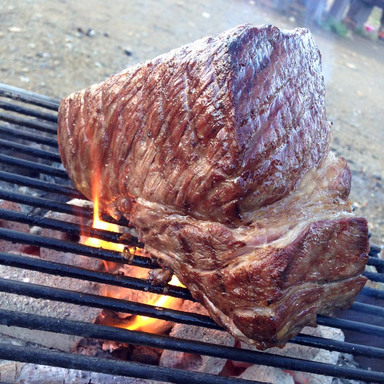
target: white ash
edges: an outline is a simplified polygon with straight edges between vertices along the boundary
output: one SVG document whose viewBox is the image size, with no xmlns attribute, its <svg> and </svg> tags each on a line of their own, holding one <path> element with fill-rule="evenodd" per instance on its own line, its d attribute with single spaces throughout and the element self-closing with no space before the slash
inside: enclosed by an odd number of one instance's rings
<svg viewBox="0 0 384 384">
<path fill-rule="evenodd" d="M 0 292 L 0 307 L 3 309 L 72 320 L 88 322 L 93 322 L 100 313 L 101 309 L 71 304 L 16 295 Z M 106 295 L 107 289 L 105 285 L 84 280 L 67 278 L 29 270 L 14 268 L 6 266 L 0 266 L 0 273 L 3 278 L 8 279 L 78 292 L 89 293 L 99 295 Z M 73 346 L 81 337 L 70 335 L 64 335 L 14 327 L 0 326 L 0 333 L 13 336 L 42 345 L 55 348 L 62 351 L 70 351 Z M 102 261 L 58 251 L 40 248 L 40 257 L 47 260 L 64 264 L 75 265 L 91 269 L 99 269 L 103 266 Z M 46 216 L 62 220 L 81 223 L 81 218 L 64 214 L 51 213 Z M 66 234 L 42 228 L 41 235 L 64 240 Z M 6 247 L 8 252 L 12 253 L 21 249 L 6 241 Z M 17 204 L 11 203 L 8 210 L 21 211 Z M 18 224 L 5 222 L 2 226 L 13 226 Z M 32 230 L 35 234 L 38 230 L 35 226 Z M 33 257 L 24 253 L 23 257 Z M 29 227 L 23 226 L 25 232 Z"/>
<path fill-rule="evenodd" d="M 335 365 L 338 362 L 339 352 L 333 352 L 321 349 L 303 346 L 291 343 L 289 343 L 283 348 L 271 348 L 264 352 L 277 355 L 290 357 Z M 304 372 L 295 372 L 285 373 L 278 368 L 278 372 L 279 379 L 275 380 L 273 379 L 273 375 L 266 381 L 275 384 L 280 384 L 281 382 L 280 373 L 283 372 L 284 375 L 293 377 L 295 384 L 331 384 L 333 378 Z M 342 341 L 344 340 L 344 336 L 341 330 L 324 326 L 318 326 L 317 328 L 309 327 L 305 327 L 302 332 L 302 334 Z M 252 373 L 255 369 L 255 365 L 246 369 L 244 373 L 240 375 L 240 378 L 247 378 L 252 379 Z M 241 347 L 244 349 L 257 350 L 255 347 L 241 343 Z M 263 368 L 269 371 L 276 368 L 271 368 L 260 366 L 261 372 Z M 251 373 L 248 375 L 248 369 Z M 260 379 L 259 381 L 264 381 Z"/>
<path fill-rule="evenodd" d="M 240 376 L 241 379 L 245 379 L 253 381 L 258 381 L 267 383 L 280 384 L 298 384 L 293 378 L 290 374 L 285 373 L 282 369 L 265 366 L 253 365 L 245 370 Z"/>
<path fill-rule="evenodd" d="M 41 299 L 36 299 L 26 296 L 22 296 L 0 292 L 0 308 L 7 310 L 35 314 L 43 316 L 51 316 L 57 318 L 88 322 L 93 322 L 100 313 L 101 309 Z M 0 266 L 0 274 L 3 278 L 8 279 L 36 284 L 80 292 L 86 292 L 96 294 L 104 294 L 102 285 L 86 281 L 60 277 L 32 271 L 4 266 Z M 59 334 L 27 329 L 0 325 L 0 333 L 16 337 L 22 340 L 28 341 L 63 351 L 70 351 L 73 346 L 81 337 L 70 335 Z"/>
<path fill-rule="evenodd" d="M 353 355 L 342 353 L 340 353 L 339 358 L 337 364 L 338 366 L 352 368 L 361 368 L 359 365 L 354 359 Z M 333 378 L 332 384 L 364 384 L 366 383 L 361 381 L 339 378 Z"/>
<path fill-rule="evenodd" d="M 16 222 L 1 220 L 0 218 L 0 227 L 11 230 L 21 232 L 28 233 L 29 227 L 25 224 L 20 223 Z M 8 253 L 12 251 L 21 251 L 24 245 L 11 243 L 10 241 L 0 240 L 0 252 Z M 3 209 L 10 210 L 14 212 L 21 212 L 21 208 L 18 203 L 10 202 L 4 200 L 0 200 L 0 208 Z"/>
<path fill-rule="evenodd" d="M 119 384 L 159 384 L 159 382 L 150 380 L 141 379 L 118 376 L 99 373 L 54 367 L 39 365 L 25 364 L 22 368 L 16 382 L 18 383 L 33 384 L 83 384 L 87 383 L 98 384 L 104 384 L 108 383 Z"/>
<path fill-rule="evenodd" d="M 153 384 L 160 383 L 150 380 L 138 379 L 92 372 L 56 367 L 3 360 L 0 360 L 0 380 L 2 383 L 39 384 L 82 384 L 90 383 L 95 384 L 104 384 L 108 383 L 119 384 Z M 0 334 L 0 340 L 1 344 L 12 345 L 24 347 L 26 346 L 43 350 L 49 350 L 34 343 L 26 342 L 7 336 Z"/>
<path fill-rule="evenodd" d="M 159 384 L 160 382 L 156 381 L 118 376 L 94 372 L 47 366 L 43 365 L 27 364 L 18 362 L 4 361 L 0 363 L 0 379 L 2 383 L 39 384 L 84 384 L 88 383 L 97 384 L 104 384 L 108 383 L 119 384 Z"/>
<path fill-rule="evenodd" d="M 160 366 L 183 369 L 214 374 L 218 374 L 223 370 L 226 360 L 214 357 L 174 351 L 164 350 L 164 351 L 160 359 Z M 170 336 L 184 339 L 200 341 L 210 343 L 214 343 L 218 345 L 230 346 L 234 346 L 236 340 L 226 332 L 222 331 L 182 324 L 176 324 L 171 331 Z M 200 304 L 188 301 L 185 301 L 180 309 L 188 312 L 193 312 L 206 315 L 206 311 Z"/>
<path fill-rule="evenodd" d="M 45 248 L 41 248 L 40 253 L 41 258 L 54 262 L 96 270 L 104 270 L 103 261 L 96 258 L 83 256 L 75 254 L 63 252 Z M 86 240 L 86 237 L 78 236 L 73 236 L 66 233 L 45 228 L 41 229 L 41 236 L 58 239 L 59 240 L 77 242 L 84 244 Z M 44 217 L 61 221 L 68 222 L 80 225 L 87 225 L 89 220 L 84 218 L 63 213 L 49 211 Z M 89 202 L 84 202 L 76 205 L 80 206 L 91 206 Z"/>
<path fill-rule="evenodd" d="M 80 307 L 74 305 L 45 300 L 38 300 L 25 296 L 21 296 L 0 292 L 0 308 L 8 310 L 50 316 L 86 321 L 93 321 L 100 312 L 100 309 Z M 85 281 L 81 281 L 59 277 L 43 273 L 0 265 L 0 274 L 2 278 L 17 281 L 31 283 L 72 290 L 95 293 L 96 284 Z M 74 336 L 51 334 L 45 332 L 5 326 L 0 325 L 0 332 L 4 334 L 17 337 L 23 340 L 31 341 L 51 347 L 54 346 L 61 350 L 69 351 L 78 338 Z M 6 241 L 0 241 L 0 251 L 10 253 L 22 254 L 20 251 L 27 248 L 22 245 L 16 244 Z M 1 227 L 22 232 L 28 232 L 29 229 L 27 225 L 14 222 L 1 221 Z M 19 204 L 5 201 L 0 201 L 0 208 L 11 210 L 15 212 L 21 212 Z M 23 254 L 27 257 L 33 256 Z"/>
</svg>

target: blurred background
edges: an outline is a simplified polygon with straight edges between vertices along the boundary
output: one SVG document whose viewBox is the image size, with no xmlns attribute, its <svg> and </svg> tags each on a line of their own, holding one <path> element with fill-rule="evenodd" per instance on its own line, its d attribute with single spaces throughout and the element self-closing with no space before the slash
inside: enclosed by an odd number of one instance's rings
<svg viewBox="0 0 384 384">
<path fill-rule="evenodd" d="M 326 85 L 328 119 L 334 123 L 334 135 L 331 147 L 337 154 L 346 158 L 353 174 L 352 198 L 357 214 L 368 217 L 373 243 L 384 246 L 384 19 L 383 14 L 384 0 L 193 0 L 117 0 L 110 2 L 91 0 L 76 1 L 72 0 L 49 0 L 0 0 L 0 82 L 50 96 L 61 97 L 100 81 L 125 68 L 212 33 L 218 33 L 242 23 L 249 23 L 257 25 L 269 23 L 285 29 L 305 26 L 310 28 L 323 55 L 323 68 Z"/>
</svg>

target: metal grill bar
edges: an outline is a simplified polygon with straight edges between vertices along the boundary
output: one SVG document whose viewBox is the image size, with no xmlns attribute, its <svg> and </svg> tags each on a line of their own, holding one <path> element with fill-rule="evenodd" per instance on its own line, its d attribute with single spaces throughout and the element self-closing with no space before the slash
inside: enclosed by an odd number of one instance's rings
<svg viewBox="0 0 384 384">
<path fill-rule="evenodd" d="M 363 303 L 355 302 L 351 307 L 350 309 L 359 312 L 371 315 L 382 317 L 384 317 L 384 308 L 377 306 L 367 304 Z"/>
<path fill-rule="evenodd" d="M 29 347 L 19 347 L 7 345 L 1 345 L 0 354 L 1 359 L 11 360 L 42 365 L 47 365 L 96 372 L 131 377 L 156 380 L 183 384 L 187 383 L 196 384 L 210 383 L 214 384 L 247 383 L 256 383 L 251 381 L 207 374 L 197 372 L 181 370 L 136 363 L 90 357 L 82 355 L 75 355 L 67 353 L 41 350 Z M 255 382 L 259 384 L 264 383 Z"/>
<path fill-rule="evenodd" d="M 40 132 L 44 132 L 55 135 L 57 134 L 57 125 L 40 121 L 34 119 L 30 119 L 22 118 L 17 115 L 8 114 L 0 111 L 0 120 L 13 124 L 20 125 L 18 126 L 26 127 L 37 130 Z"/>
<path fill-rule="evenodd" d="M 124 244 L 131 246 L 135 246 L 143 248 L 144 244 L 139 242 L 137 237 L 132 236 L 128 239 L 121 234 L 97 229 L 84 225 L 84 226 L 59 220 L 24 214 L 23 213 L 0 209 L 0 218 L 7 220 L 20 222 L 25 224 L 38 226 L 76 235 L 83 235 L 89 237 L 94 237 L 106 241 Z M 360 304 L 350 307 L 356 311 L 383 316 L 384 312 L 383 308 Z M 370 272 L 366 272 L 362 274 L 372 281 L 384 282 L 384 275 L 382 274 Z"/>
<path fill-rule="evenodd" d="M 368 279 L 372 281 L 384 283 L 384 275 L 383 273 L 379 273 L 369 272 L 367 271 L 363 273 L 363 276 L 367 277 Z"/>
<path fill-rule="evenodd" d="M 50 192 L 50 186 L 52 189 L 52 191 L 63 194 L 67 195 L 69 190 L 71 194 L 72 191 L 77 192 L 75 189 L 55 184 L 48 183 L 23 176 L 16 175 L 15 179 L 12 176 L 14 175 L 9 173 L 0 171 L 0 179 L 10 182 L 16 182 L 16 180 L 21 180 L 22 184 L 31 187 L 38 185 L 39 189 L 43 189 Z M 375 257 L 369 257 L 368 265 L 381 266 L 381 264 L 384 268 L 384 260 L 378 259 Z M 86 198 L 81 195 L 79 196 L 71 196 L 72 199 L 76 197 L 82 199 Z M 12 195 L 16 197 L 16 194 L 11 193 L 7 193 L 9 197 Z M 0 190 L 0 198 L 2 194 Z M 45 203 L 42 201 L 43 207 Z M 32 202 L 30 199 L 30 204 Z M 31 199 L 34 200 L 35 198 Z M 55 207 L 52 208 L 55 209 Z"/>
<path fill-rule="evenodd" d="M 55 111 L 57 111 L 60 104 L 60 99 L 54 98 L 24 90 L 24 89 L 19 88 L 0 83 L 0 96 L 6 97 L 15 100 L 25 101 L 25 102 Z"/>
<path fill-rule="evenodd" d="M 163 348 L 167 349 L 212 356 L 226 359 L 230 356 L 232 360 L 277 367 L 284 369 L 290 369 L 320 374 L 359 380 L 373 380 L 379 382 L 384 382 L 384 373 L 334 366 L 329 364 L 313 362 L 254 351 L 244 350 L 237 348 L 233 348 L 195 341 L 180 339 L 121 329 L 111 327 L 51 318 L 34 315 L 18 313 L 14 313 L 9 311 L 0 311 L 0 321 L 4 324 L 55 332 L 59 329 L 61 333 L 80 335 L 86 337 L 98 339 L 102 339 Z"/>
<path fill-rule="evenodd" d="M 362 333 L 373 335 L 380 337 L 384 337 L 384 328 L 382 327 L 372 325 L 360 322 L 356 322 L 354 321 L 328 317 L 321 315 L 317 315 L 317 322 L 319 325 L 323 325 L 341 329 L 349 330 L 357 332 Z"/>
<path fill-rule="evenodd" d="M 91 219 L 93 218 L 93 210 L 89 208 L 85 207 L 79 207 L 74 205 L 62 203 L 48 199 L 44 199 L 16 193 L 0 189 L 0 199 L 2 199 L 36 207 L 42 208 L 55 211 L 60 212 Z M 129 221 L 123 218 L 118 221 L 109 216 L 105 214 L 101 214 L 101 218 L 105 221 L 109 222 L 123 226 L 127 226 L 129 223 Z M 136 246 L 140 247 L 140 243 Z"/>
<path fill-rule="evenodd" d="M 140 279 L 107 273 L 94 271 L 78 267 L 69 266 L 34 258 L 28 258 L 24 256 L 4 253 L 0 253 L 0 264 L 18 268 L 22 268 L 65 277 L 76 278 L 89 281 L 117 286 L 124 288 L 139 290 L 159 294 L 166 294 L 169 296 L 180 298 L 186 300 L 194 300 L 187 289 L 170 285 L 163 288 L 151 285 L 148 281 Z M 384 349 L 363 346 L 356 344 L 343 342 L 305 335 L 299 335 L 290 342 L 303 345 L 335 351 L 375 358 L 384 358 Z"/>
<path fill-rule="evenodd" d="M 0 180 L 2 180 L 10 183 L 19 184 L 32 188 L 34 188 L 48 192 L 55 193 L 63 195 L 68 196 L 68 199 L 78 198 L 87 200 L 80 192 L 73 188 L 53 183 L 49 183 L 44 181 L 28 177 L 6 172 L 0 170 Z"/>
<path fill-rule="evenodd" d="M 42 299 L 64 302 L 72 304 L 81 305 L 97 308 L 106 309 L 113 311 L 146 316 L 168 321 L 206 327 L 208 328 L 222 330 L 210 317 L 205 316 L 194 313 L 184 312 L 171 309 L 155 307 L 150 305 L 124 300 L 90 294 L 81 292 L 82 293 L 61 289 L 48 287 L 40 285 L 0 278 L 0 291 L 10 293 Z"/>
<path fill-rule="evenodd" d="M 370 248 L 369 253 L 371 256 L 378 255 L 381 251 L 381 247 L 376 245 L 371 245 Z"/>
<path fill-rule="evenodd" d="M 13 150 L 14 151 L 18 151 L 21 153 L 29 154 L 34 156 L 37 158 L 45 159 L 53 161 L 59 163 L 61 163 L 61 159 L 59 154 L 57 153 L 30 147 L 20 144 L 0 139 L 0 148 Z"/>
<path fill-rule="evenodd" d="M 332 351 L 347 353 L 349 354 L 363 356 L 371 358 L 384 359 L 384 349 L 372 347 L 341 341 L 329 339 L 322 338 L 306 335 L 299 334 L 289 342 L 291 343 L 324 349 Z"/>
<path fill-rule="evenodd" d="M 372 297 L 376 299 L 380 299 L 384 300 L 384 291 L 380 291 L 380 290 L 367 287 L 364 287 L 362 291 L 361 290 L 361 294 Z"/>
<path fill-rule="evenodd" d="M 158 294 L 162 294 L 187 300 L 195 301 L 189 292 L 186 288 L 178 287 L 169 284 L 164 287 L 161 287 L 152 285 L 146 280 L 103 272 L 96 271 L 74 266 L 61 264 L 40 259 L 34 258 L 30 258 L 25 256 L 0 252 L 0 264 L 18 268 L 23 268 L 53 275 L 78 279 L 117 286 L 123 288 L 133 289 Z"/>
<path fill-rule="evenodd" d="M 369 257 L 369 260 L 367 264 L 373 266 L 377 267 L 384 268 L 384 260 L 380 259 L 376 257 Z"/>
<path fill-rule="evenodd" d="M 197 314 L 162 308 L 159 308 L 143 304 L 100 296 L 75 292 L 54 288 L 4 279 L 0 279 L 0 291 L 33 297 L 57 301 L 61 301 L 73 304 L 82 305 L 110 310 L 114 311 L 141 315 L 158 319 L 221 330 L 223 329 L 215 323 L 210 317 Z M 361 333 L 384 337 L 384 328 L 368 324 L 318 315 L 317 318 L 318 325 L 324 325 L 336 328 L 352 330 Z"/>
<path fill-rule="evenodd" d="M 2 209 L 0 209 L 0 219 L 15 221 L 33 226 L 38 226 L 60 231 L 69 234 L 81 236 L 79 235 L 101 239 L 105 241 L 123 244 L 131 246 L 138 246 L 139 244 L 138 238 L 132 235 L 123 237 L 121 233 L 116 233 L 104 230 L 96 229 L 85 225 L 81 226 L 77 224 L 44 217 L 29 215 L 23 213 Z M 141 249 L 145 244 L 140 243 Z"/>
<path fill-rule="evenodd" d="M 93 237 L 112 242 L 126 244 L 126 245 L 143 247 L 144 244 L 138 242 L 138 238 L 133 236 L 128 239 L 120 236 L 122 234 L 97 229 L 87 226 L 82 226 L 75 224 L 53 219 L 38 216 L 34 216 L 8 210 L 0 209 L 0 218 L 5 220 L 21 222 L 30 225 L 34 225 L 64 232 L 69 234 L 82 235 L 89 237 Z M 354 303 L 351 308 L 353 310 L 378 316 L 384 316 L 384 308 L 360 303 Z M 372 281 L 378 281 L 377 275 L 382 278 L 382 274 L 367 272 L 368 276 Z"/>
<path fill-rule="evenodd" d="M 29 169 L 37 171 L 41 173 L 46 174 L 64 179 L 69 180 L 69 178 L 67 174 L 64 170 L 52 167 L 46 165 L 25 160 L 1 154 L 0 155 L 0 161 L 5 164 L 16 166 L 18 166 L 24 169 Z"/>
<path fill-rule="evenodd" d="M 152 260 L 146 257 L 136 256 L 132 257 L 129 253 L 126 258 L 122 253 L 89 246 L 68 241 L 55 239 L 48 237 L 38 236 L 21 232 L 14 231 L 0 227 L 0 239 L 6 240 L 15 243 L 32 245 L 33 246 L 42 247 L 59 251 L 82 255 L 85 256 L 93 257 L 113 262 L 132 265 L 144 268 L 159 268 L 159 265 Z"/>
<path fill-rule="evenodd" d="M 57 149 L 58 148 L 58 144 L 57 139 L 49 138 L 37 135 L 33 133 L 29 133 L 24 131 L 14 129 L 9 127 L 5 127 L 4 125 L 0 125 L 0 133 L 6 135 L 10 137 L 19 139 L 24 140 L 31 140 L 36 142 L 37 143 L 49 146 Z"/>
<path fill-rule="evenodd" d="M 39 110 L 35 109 L 28 108 L 23 106 L 12 103 L 9 103 L 5 101 L 1 100 L 0 101 L 0 108 L 4 109 L 5 110 L 15 112 L 21 114 L 38 118 L 43 120 L 52 122 L 57 123 L 57 113 L 55 114 L 43 112 Z"/>
</svg>

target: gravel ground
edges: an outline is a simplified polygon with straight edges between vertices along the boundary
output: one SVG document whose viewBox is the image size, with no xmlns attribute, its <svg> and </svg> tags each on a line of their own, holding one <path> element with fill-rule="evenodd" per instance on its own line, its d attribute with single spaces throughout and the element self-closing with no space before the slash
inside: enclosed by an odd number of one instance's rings
<svg viewBox="0 0 384 384">
<path fill-rule="evenodd" d="M 141 62 L 208 34 L 219 32 L 242 23 L 262 24 L 270 23 L 282 28 L 292 28 L 306 24 L 298 15 L 281 16 L 270 9 L 267 1 L 228 0 L 224 2 L 219 0 L 189 2 L 180 0 L 144 1 L 133 0 L 95 1 L 2 0 L 0 4 L 0 81 L 15 86 L 50 96 L 59 97 L 101 81 L 110 75 L 136 63 Z M 311 28 L 317 43 L 323 54 L 323 66 L 326 83 L 328 117 L 334 124 L 334 137 L 331 148 L 339 155 L 346 157 L 353 173 L 353 184 L 351 196 L 359 214 L 367 217 L 373 234 L 372 242 L 384 245 L 384 225 L 383 218 L 384 196 L 384 131 L 383 127 L 384 81 L 384 44 L 357 36 L 350 39 L 343 39 L 317 28 Z"/>
</svg>

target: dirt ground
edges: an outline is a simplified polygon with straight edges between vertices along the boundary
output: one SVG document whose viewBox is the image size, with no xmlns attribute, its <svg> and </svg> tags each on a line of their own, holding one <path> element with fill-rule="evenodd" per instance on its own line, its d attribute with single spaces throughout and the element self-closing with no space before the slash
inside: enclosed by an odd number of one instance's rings
<svg viewBox="0 0 384 384">
<path fill-rule="evenodd" d="M 95 0 L 72 1 L 60 0 L 52 1 L 0 0 L 0 81 L 15 86 L 50 96 L 59 97 L 101 81 L 110 75 L 136 63 L 141 62 L 208 34 L 216 33 L 243 23 L 261 24 L 270 23 L 289 30 L 306 24 L 298 15 L 280 15 L 267 6 L 268 1 L 228 0 L 197 0 L 193 1 L 181 0 L 117 0 L 110 2 Z M 353 184 L 351 198 L 355 205 L 357 214 L 368 217 L 373 243 L 384 245 L 384 149 L 384 44 L 357 36 L 349 39 L 342 38 L 313 26 L 312 32 L 323 55 L 323 67 L 327 90 L 327 103 L 328 117 L 334 124 L 333 150 L 346 158 L 353 173 Z"/>
</svg>

